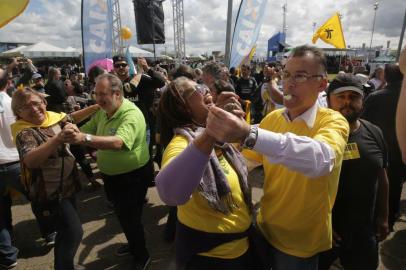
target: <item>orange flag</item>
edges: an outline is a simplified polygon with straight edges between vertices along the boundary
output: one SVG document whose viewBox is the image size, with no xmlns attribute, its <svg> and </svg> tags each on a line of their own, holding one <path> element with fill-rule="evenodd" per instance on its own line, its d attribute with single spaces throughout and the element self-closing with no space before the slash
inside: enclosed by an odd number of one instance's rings
<svg viewBox="0 0 406 270">
<path fill-rule="evenodd" d="M 1 9 L 0 16 L 0 29 L 18 16 L 24 11 L 27 6 L 29 2 L 29 0 L 1 0 L 0 3 L 0 11 Z"/>
</svg>

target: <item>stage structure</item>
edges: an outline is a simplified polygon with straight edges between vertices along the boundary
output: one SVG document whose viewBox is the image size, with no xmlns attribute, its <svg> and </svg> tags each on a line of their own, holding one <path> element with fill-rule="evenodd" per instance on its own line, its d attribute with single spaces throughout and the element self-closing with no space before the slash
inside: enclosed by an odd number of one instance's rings
<svg viewBox="0 0 406 270">
<path fill-rule="evenodd" d="M 173 16 L 174 37 L 175 55 L 175 60 L 178 65 L 185 62 L 186 58 L 185 42 L 184 13 L 184 9 L 183 0 L 172 0 Z"/>
<path fill-rule="evenodd" d="M 112 17 L 113 15 L 112 23 L 113 21 L 112 30 L 112 39 L 113 43 L 112 46 L 113 56 L 116 55 L 123 55 L 124 53 L 123 49 L 124 49 L 123 45 L 123 41 L 120 33 L 121 29 L 121 24 L 120 11 L 119 0 L 111 0 L 112 2 Z"/>
</svg>

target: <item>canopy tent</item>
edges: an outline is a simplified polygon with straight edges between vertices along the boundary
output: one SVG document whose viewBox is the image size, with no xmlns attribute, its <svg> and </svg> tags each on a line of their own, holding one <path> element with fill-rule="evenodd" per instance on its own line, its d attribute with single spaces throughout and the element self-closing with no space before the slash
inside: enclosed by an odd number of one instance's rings
<svg viewBox="0 0 406 270">
<path fill-rule="evenodd" d="M 64 49 L 44 42 L 40 42 L 29 46 L 21 46 L 1 53 L 1 56 L 9 57 L 22 56 L 30 58 L 39 58 L 60 57 L 78 57 L 80 53 L 73 48 Z"/>
<path fill-rule="evenodd" d="M 133 57 L 153 57 L 154 55 L 154 54 L 150 52 L 134 46 L 130 46 L 129 49 L 132 58 Z"/>
</svg>

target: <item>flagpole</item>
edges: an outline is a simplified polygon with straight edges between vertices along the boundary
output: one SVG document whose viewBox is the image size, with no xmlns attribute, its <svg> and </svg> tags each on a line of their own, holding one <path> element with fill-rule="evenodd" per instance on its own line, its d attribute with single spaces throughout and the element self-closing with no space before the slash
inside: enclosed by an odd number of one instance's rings
<svg viewBox="0 0 406 270">
<path fill-rule="evenodd" d="M 226 38 L 225 57 L 225 63 L 228 67 L 230 64 L 230 49 L 231 37 L 232 19 L 232 12 L 233 0 L 228 0 L 228 4 L 227 21 Z"/>
<path fill-rule="evenodd" d="M 403 40 L 406 26 L 406 8 L 405 11 L 404 20 L 401 33 L 399 42 L 398 47 L 396 59 L 397 63 L 399 60 L 399 59 L 402 47 Z"/>
</svg>

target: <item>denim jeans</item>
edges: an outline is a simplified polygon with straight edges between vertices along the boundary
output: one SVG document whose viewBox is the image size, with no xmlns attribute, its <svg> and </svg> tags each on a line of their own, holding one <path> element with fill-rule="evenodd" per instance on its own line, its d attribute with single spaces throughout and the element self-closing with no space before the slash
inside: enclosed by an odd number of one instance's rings
<svg viewBox="0 0 406 270">
<path fill-rule="evenodd" d="M 144 228 L 141 221 L 144 200 L 150 180 L 151 175 L 151 164 L 149 163 L 141 168 L 127 173 L 111 176 L 103 174 L 104 188 L 109 198 L 114 204 L 116 214 L 129 244 L 130 251 L 135 258 L 136 259 L 143 259 L 149 256 L 145 243 Z"/>
<path fill-rule="evenodd" d="M 24 193 L 24 188 L 20 181 L 20 166 L 18 162 L 11 164 L 4 164 L 0 165 L 0 228 L 0 260 L 6 263 L 15 262 L 17 259 L 18 249 L 12 246 L 10 234 L 8 230 L 11 224 L 11 201 L 7 198 L 3 198 L 7 187 L 12 187 L 18 191 Z"/>
<path fill-rule="evenodd" d="M 79 218 L 75 205 L 74 198 L 66 198 L 61 200 L 59 204 L 59 209 L 57 227 L 57 233 L 55 241 L 54 254 L 54 266 L 55 270 L 74 270 L 74 258 L 79 246 L 83 236 L 83 232 L 82 225 Z"/>
<path fill-rule="evenodd" d="M 268 241 L 264 237 L 259 229 L 257 229 L 252 241 L 257 254 L 258 258 L 261 262 L 262 268 L 260 269 L 267 270 L 318 270 L 318 254 L 311 257 L 305 258 L 297 257 L 283 252 L 270 245 Z"/>
</svg>

